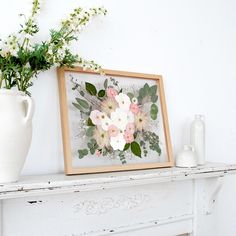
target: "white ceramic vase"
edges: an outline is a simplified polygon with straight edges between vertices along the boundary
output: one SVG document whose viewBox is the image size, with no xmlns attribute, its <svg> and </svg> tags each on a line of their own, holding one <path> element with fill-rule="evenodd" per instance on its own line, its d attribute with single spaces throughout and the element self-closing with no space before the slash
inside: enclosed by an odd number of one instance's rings
<svg viewBox="0 0 236 236">
<path fill-rule="evenodd" d="M 198 165 L 204 165 L 205 163 L 205 129 L 204 116 L 202 115 L 195 115 L 195 118 L 191 125 L 191 131 L 190 133 L 191 143 L 195 148 L 196 153 L 197 157 L 197 161 Z"/>
<path fill-rule="evenodd" d="M 14 182 L 18 180 L 26 158 L 30 145 L 32 137 L 32 119 L 34 111 L 34 105 L 33 100 L 22 92 L 4 89 L 0 89 L 0 183 Z"/>
<path fill-rule="evenodd" d="M 193 146 L 191 145 L 184 145 L 183 150 L 177 155 L 176 160 L 176 166 L 179 167 L 196 167 L 197 165 L 197 161 L 195 153 L 195 150 Z"/>
</svg>

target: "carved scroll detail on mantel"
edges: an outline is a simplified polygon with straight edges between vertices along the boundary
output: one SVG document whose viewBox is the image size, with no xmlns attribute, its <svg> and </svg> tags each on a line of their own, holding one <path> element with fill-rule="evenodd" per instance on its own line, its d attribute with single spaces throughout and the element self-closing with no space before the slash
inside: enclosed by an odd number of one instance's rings
<svg viewBox="0 0 236 236">
<path fill-rule="evenodd" d="M 87 215 L 99 215 L 108 213 L 109 211 L 114 209 L 127 210 L 131 210 L 135 208 L 139 207 L 146 202 L 150 200 L 150 196 L 146 194 L 134 194 L 136 195 L 129 196 L 123 195 L 115 197 L 109 197 L 105 198 L 100 201 L 90 200 L 86 200 L 78 203 L 74 205 L 75 213 L 80 213 L 82 212 Z"/>
</svg>

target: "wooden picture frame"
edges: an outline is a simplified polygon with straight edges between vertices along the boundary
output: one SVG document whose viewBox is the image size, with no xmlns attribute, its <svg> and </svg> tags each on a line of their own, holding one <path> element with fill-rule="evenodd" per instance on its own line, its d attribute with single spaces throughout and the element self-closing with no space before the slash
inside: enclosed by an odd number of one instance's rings
<svg viewBox="0 0 236 236">
<path fill-rule="evenodd" d="M 81 174 L 90 173 L 109 172 L 116 171 L 135 170 L 156 168 L 165 167 L 169 167 L 173 166 L 173 162 L 171 141 L 169 129 L 166 105 L 163 82 L 162 77 L 159 75 L 137 73 L 104 69 L 101 74 L 96 72 L 84 70 L 80 67 L 70 68 L 67 67 L 57 68 L 59 91 L 60 107 L 61 117 L 61 121 L 63 144 L 65 173 L 65 175 Z M 141 163 L 121 164 L 98 166 L 91 166 L 91 164 L 88 166 L 73 166 L 73 159 L 71 141 L 71 132 L 74 132 L 74 129 L 70 127 L 70 103 L 68 106 L 68 100 L 69 94 L 71 90 L 68 90 L 67 85 L 69 79 L 65 76 L 72 75 L 79 76 L 79 80 L 83 78 L 81 77 L 96 76 L 96 82 L 99 81 L 99 76 L 103 77 L 106 76 L 119 79 L 119 80 L 126 79 L 123 83 L 129 80 L 135 79 L 136 82 L 141 79 L 141 80 L 150 81 L 157 85 L 159 98 L 158 98 L 161 112 L 160 117 L 162 121 L 163 131 L 163 141 L 165 145 L 166 160 L 165 161 L 150 163 Z"/>
</svg>

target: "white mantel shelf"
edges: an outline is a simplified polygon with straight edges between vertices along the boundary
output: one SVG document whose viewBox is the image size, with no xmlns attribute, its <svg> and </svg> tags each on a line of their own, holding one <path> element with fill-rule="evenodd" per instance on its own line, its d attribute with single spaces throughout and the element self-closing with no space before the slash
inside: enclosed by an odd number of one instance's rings
<svg viewBox="0 0 236 236">
<path fill-rule="evenodd" d="M 101 190 L 105 189 L 147 184 L 180 181 L 203 178 L 222 177 L 228 174 L 232 174 L 236 173 L 236 164 L 233 165 L 220 163 L 207 163 L 206 165 L 193 168 L 176 168 L 178 167 L 147 170 L 135 171 L 117 172 L 101 174 L 92 174 L 72 176 L 66 176 L 63 174 L 49 175 L 27 176 L 21 177 L 20 181 L 16 183 L 4 184 L 0 184 L 0 199 L 6 199 L 22 197 L 37 196 L 66 193 L 81 192 L 95 190 Z"/>
</svg>

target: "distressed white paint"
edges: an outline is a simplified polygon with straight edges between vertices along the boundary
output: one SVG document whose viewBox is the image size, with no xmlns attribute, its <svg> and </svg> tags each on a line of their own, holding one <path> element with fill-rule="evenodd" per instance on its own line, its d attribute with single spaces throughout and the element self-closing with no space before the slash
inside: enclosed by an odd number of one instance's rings
<svg viewBox="0 0 236 236">
<path fill-rule="evenodd" d="M 164 182 L 169 182 L 192 179 L 224 176 L 225 174 L 236 173 L 236 165 L 232 165 L 216 163 L 208 163 L 208 165 L 191 168 L 168 168 L 140 171 L 122 172 L 99 174 L 88 175 L 70 176 L 66 176 L 62 174 L 54 175 L 24 176 L 21 181 L 17 183 L 5 184 L 0 185 L 0 199 L 13 198 L 23 196 L 40 195 L 49 194 L 68 193 L 76 191 L 78 192 L 98 190 L 111 188 L 128 187 L 136 185 L 140 185 Z"/>
<path fill-rule="evenodd" d="M 206 226 L 202 224 L 212 211 L 212 202 L 215 202 L 217 194 L 221 185 L 221 180 L 226 174 L 236 174 L 236 165 L 231 165 L 216 163 L 208 163 L 207 165 L 189 169 L 179 168 L 169 168 L 139 171 L 73 176 L 56 175 L 26 176 L 19 182 L 0 186 L 0 193 L 1 203 L 4 203 L 4 216 L 1 221 L 2 236 L 48 236 L 84 236 L 115 235 L 124 236 L 149 234 L 153 235 L 170 236 L 187 233 L 196 236 L 206 235 L 207 231 L 213 224 Z"/>
<path fill-rule="evenodd" d="M 129 188 L 121 187 L 101 190 L 78 192 L 71 194 L 66 194 L 46 196 L 36 196 L 21 198 L 4 200 L 4 214 L 3 225 L 4 230 L 3 235 L 6 236 L 14 235 L 35 236 L 47 235 L 56 236 L 89 235 L 109 235 L 117 233 L 128 235 L 135 235 L 135 232 L 144 231 L 147 229 L 153 233 L 159 231 L 161 236 L 170 235 L 170 232 L 183 233 L 191 231 L 191 223 L 193 216 L 192 209 L 193 201 L 191 180 L 186 181 L 172 182 L 153 184 L 149 184 L 134 186 L 129 186 Z M 16 207 L 18 213 L 15 214 Z M 163 234 L 164 230 L 168 233 Z M 6 220 L 11 218 L 11 221 Z"/>
</svg>

